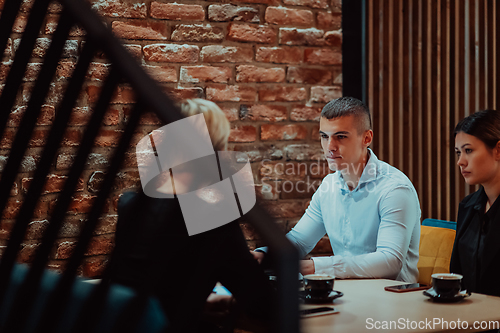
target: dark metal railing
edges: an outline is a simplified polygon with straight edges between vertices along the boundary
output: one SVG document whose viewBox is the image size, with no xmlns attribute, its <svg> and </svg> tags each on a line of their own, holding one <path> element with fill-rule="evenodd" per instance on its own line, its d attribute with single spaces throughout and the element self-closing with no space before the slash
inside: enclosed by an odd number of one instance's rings
<svg viewBox="0 0 500 333">
<path fill-rule="evenodd" d="M 50 253 L 57 238 L 79 179 L 115 90 L 123 82 L 129 84 L 135 92 L 136 101 L 119 142 L 113 153 L 105 178 L 85 222 L 77 243 L 54 290 L 49 297 L 35 332 L 50 332 L 56 328 L 62 310 L 70 301 L 69 295 L 77 273 L 115 179 L 139 122 L 140 116 L 145 110 L 152 111 L 166 124 L 181 119 L 181 115 L 171 101 L 148 75 L 92 10 L 85 0 L 61 0 L 63 11 L 34 86 L 31 96 L 11 147 L 7 162 L 2 172 L 0 183 L 0 208 L 4 211 L 9 199 L 12 185 L 17 176 L 42 106 L 49 91 L 50 84 L 56 72 L 66 40 L 72 27 L 78 25 L 86 31 L 85 43 L 56 114 L 28 191 L 24 199 L 0 262 L 0 307 L 4 301 L 20 246 L 32 217 L 61 142 L 73 108 L 82 89 L 89 66 L 97 51 L 103 51 L 111 64 L 111 69 L 102 88 L 87 125 L 75 159 L 72 164 L 62 191 L 49 218 L 49 222 L 29 270 L 10 307 L 8 316 L 0 331 L 5 332 L 22 332 L 29 321 L 40 286 L 40 280 L 47 265 Z M 279 279 L 279 307 L 276 322 L 278 332 L 291 333 L 299 331 L 297 278 L 298 268 L 298 254 L 295 248 L 288 242 L 272 219 L 258 205 L 245 216 L 262 235 L 270 247 L 270 253 L 274 258 Z M 0 98 L 0 136 L 4 135 L 8 120 L 49 5 L 49 0 L 35 0 Z M 90 333 L 95 325 L 102 300 L 110 286 L 102 282 L 93 292 L 82 309 L 74 331 Z M 22 2 L 21 0 L 6 0 L 0 18 L 0 50 L 5 49 Z M 110 275 L 113 268 L 113 254 L 103 275 Z"/>
</svg>

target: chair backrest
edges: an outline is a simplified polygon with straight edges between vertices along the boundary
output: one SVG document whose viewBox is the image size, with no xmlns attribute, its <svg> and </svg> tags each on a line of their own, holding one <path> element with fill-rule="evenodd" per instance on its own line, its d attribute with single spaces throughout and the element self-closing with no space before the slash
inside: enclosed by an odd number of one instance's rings
<svg viewBox="0 0 500 333">
<path fill-rule="evenodd" d="M 437 227 L 423 226 L 422 224 L 421 229 L 418 266 L 419 274 L 419 283 L 431 284 L 431 275 L 435 273 L 449 273 L 449 268 L 456 231 L 451 229 Z"/>
<path fill-rule="evenodd" d="M 441 220 L 435 219 L 427 218 L 422 221 L 422 225 L 425 226 L 438 227 L 442 228 L 446 228 L 456 230 L 456 227 L 457 223 L 452 221 Z"/>
<path fill-rule="evenodd" d="M 58 23 L 47 50 L 42 56 L 43 62 L 29 95 L 29 100 L 14 137 L 6 128 L 33 51 L 38 47 L 37 40 L 43 24 L 51 14 L 49 7 L 51 0 L 34 0 L 20 42 L 15 45 L 16 52 L 0 96 L 0 137 L 11 143 L 8 157 L 2 171 L 0 183 L 0 210 L 5 212 L 14 182 L 25 160 L 30 141 L 54 77 L 57 77 L 62 55 L 69 38 L 71 30 L 77 26 L 83 31 L 84 43 L 60 102 L 55 107 L 55 116 L 40 154 L 35 158 L 36 166 L 27 191 L 21 203 L 0 262 L 0 304 L 7 304 L 7 296 L 17 282 L 12 279 L 21 245 L 45 187 L 47 178 L 62 142 L 66 139 L 65 135 L 73 109 L 81 93 L 86 89 L 85 80 L 95 56 L 105 57 L 110 65 L 110 71 L 103 76 L 103 84 L 90 105 L 91 115 L 81 136 L 76 155 L 71 162 L 62 191 L 58 195 L 47 216 L 48 223 L 41 242 L 37 247 L 30 267 L 11 300 L 0 324 L 0 332 L 21 332 L 34 320 L 30 313 L 38 307 L 43 309 L 40 321 L 33 326 L 35 332 L 52 332 L 61 323 L 63 310 L 74 301 L 71 291 L 75 286 L 76 276 L 108 199 L 126 152 L 130 148 L 141 116 L 146 111 L 154 112 L 163 123 L 167 124 L 182 119 L 180 113 L 158 85 L 151 79 L 110 30 L 91 9 L 87 0 L 59 0 L 59 5 L 62 9 Z M 46 289 L 42 283 L 49 257 L 63 225 L 84 168 L 92 154 L 92 149 L 100 131 L 103 119 L 114 95 L 122 88 L 121 84 L 128 84 L 136 100 L 125 120 L 124 128 L 114 148 L 110 148 L 110 159 L 103 179 L 86 217 L 81 231 L 61 275 L 51 288 Z M 272 219 L 258 205 L 245 216 L 255 227 L 274 251 L 278 265 L 280 304 L 278 323 L 280 332 L 298 332 L 298 294 L 296 277 L 298 272 L 298 252 L 286 239 Z M 91 332 L 96 326 L 112 288 L 105 281 L 93 289 L 78 313 L 78 332 Z M 5 0 L 0 16 L 0 50 L 6 50 L 12 32 L 19 28 L 13 25 L 22 8 L 23 0 Z M 139 295 L 141 307 L 135 306 L 132 314 L 141 312 L 148 304 L 147 299 Z M 111 273 L 114 258 L 113 254 L 103 274 L 103 282 Z M 37 303 L 40 293 L 50 290 L 42 305 Z M 138 325 L 141 318 L 136 315 L 124 316 Z M 130 324 L 126 327 L 130 332 L 134 326 Z"/>
</svg>

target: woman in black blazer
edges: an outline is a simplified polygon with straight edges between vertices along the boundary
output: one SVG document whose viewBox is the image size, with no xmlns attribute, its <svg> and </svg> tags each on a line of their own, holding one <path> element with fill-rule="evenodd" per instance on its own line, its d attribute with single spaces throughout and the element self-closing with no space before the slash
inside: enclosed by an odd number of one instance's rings
<svg viewBox="0 0 500 333">
<path fill-rule="evenodd" d="M 455 129 L 455 149 L 458 159 L 457 163 L 467 184 L 472 185 L 482 185 L 477 191 L 464 198 L 459 206 L 457 222 L 457 232 L 450 265 L 450 272 L 462 274 L 464 287 L 469 291 L 491 295 L 500 296 L 500 161 L 500 112 L 493 110 L 485 110 L 474 113 L 458 123 Z"/>
<path fill-rule="evenodd" d="M 237 220 L 208 231 L 189 236 L 178 197 L 165 198 L 160 195 L 151 198 L 142 192 L 136 193 L 129 192 L 122 195 L 118 203 L 118 219 L 116 235 L 116 245 L 117 259 L 112 281 L 140 289 L 144 292 L 157 296 L 162 304 L 168 318 L 171 332 L 207 332 L 208 328 L 201 324 L 202 312 L 216 282 L 220 282 L 233 294 L 238 309 L 242 309 L 244 313 L 262 324 L 258 327 L 265 331 L 275 318 L 274 305 L 276 291 L 259 264 L 250 253 L 244 237 Z M 187 100 L 182 106 L 182 112 L 186 117 L 202 113 L 215 151 L 226 150 L 230 127 L 228 120 L 220 109 L 215 103 L 199 99 Z M 175 182 L 175 188 L 168 182 L 162 182 L 162 174 L 156 177 L 159 181 L 151 180 L 156 193 L 171 194 L 184 194 L 200 188 L 194 179 L 196 175 L 186 166 L 181 168 Z"/>
</svg>

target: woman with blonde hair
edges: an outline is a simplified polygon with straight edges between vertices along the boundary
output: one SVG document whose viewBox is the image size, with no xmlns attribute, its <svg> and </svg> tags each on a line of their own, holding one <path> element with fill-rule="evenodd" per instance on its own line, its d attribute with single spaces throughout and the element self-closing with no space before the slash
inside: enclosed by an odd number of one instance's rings
<svg viewBox="0 0 500 333">
<path fill-rule="evenodd" d="M 207 327 L 202 325 L 201 314 L 207 300 L 217 282 L 221 282 L 232 293 L 238 305 L 246 314 L 267 326 L 274 317 L 274 306 L 275 292 L 263 270 L 248 251 L 248 247 L 237 220 L 211 230 L 191 236 L 187 232 L 185 220 L 177 198 L 150 198 L 142 193 L 129 193 L 122 194 L 118 204 L 118 219 L 116 235 L 116 247 L 120 254 L 113 280 L 131 287 L 140 288 L 160 298 L 173 332 L 188 332 L 207 331 Z M 226 149 L 230 130 L 229 122 L 222 111 L 215 103 L 200 99 L 191 99 L 181 104 L 182 115 L 188 116 L 203 114 L 215 152 Z M 172 187 L 162 185 L 157 188 L 158 192 L 168 193 L 173 191 Z M 189 174 L 182 186 L 188 189 L 192 187 Z M 175 191 L 179 190 L 179 185 L 176 180 Z M 190 172 L 188 167 L 185 172 Z"/>
</svg>

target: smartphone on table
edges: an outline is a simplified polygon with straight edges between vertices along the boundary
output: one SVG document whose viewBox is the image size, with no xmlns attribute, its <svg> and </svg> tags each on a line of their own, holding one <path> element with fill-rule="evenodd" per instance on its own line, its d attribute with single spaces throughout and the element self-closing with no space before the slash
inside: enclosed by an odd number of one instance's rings
<svg viewBox="0 0 500 333">
<path fill-rule="evenodd" d="M 339 311 L 332 307 L 321 307 L 317 308 L 305 309 L 299 311 L 300 314 L 302 318 L 318 316 L 331 314 L 338 313 Z"/>
<path fill-rule="evenodd" d="M 411 284 L 406 284 L 390 286 L 386 286 L 384 289 L 387 291 L 398 292 L 408 292 L 412 291 L 425 290 L 430 288 L 432 286 L 428 285 L 419 283 L 409 283 Z"/>
</svg>

